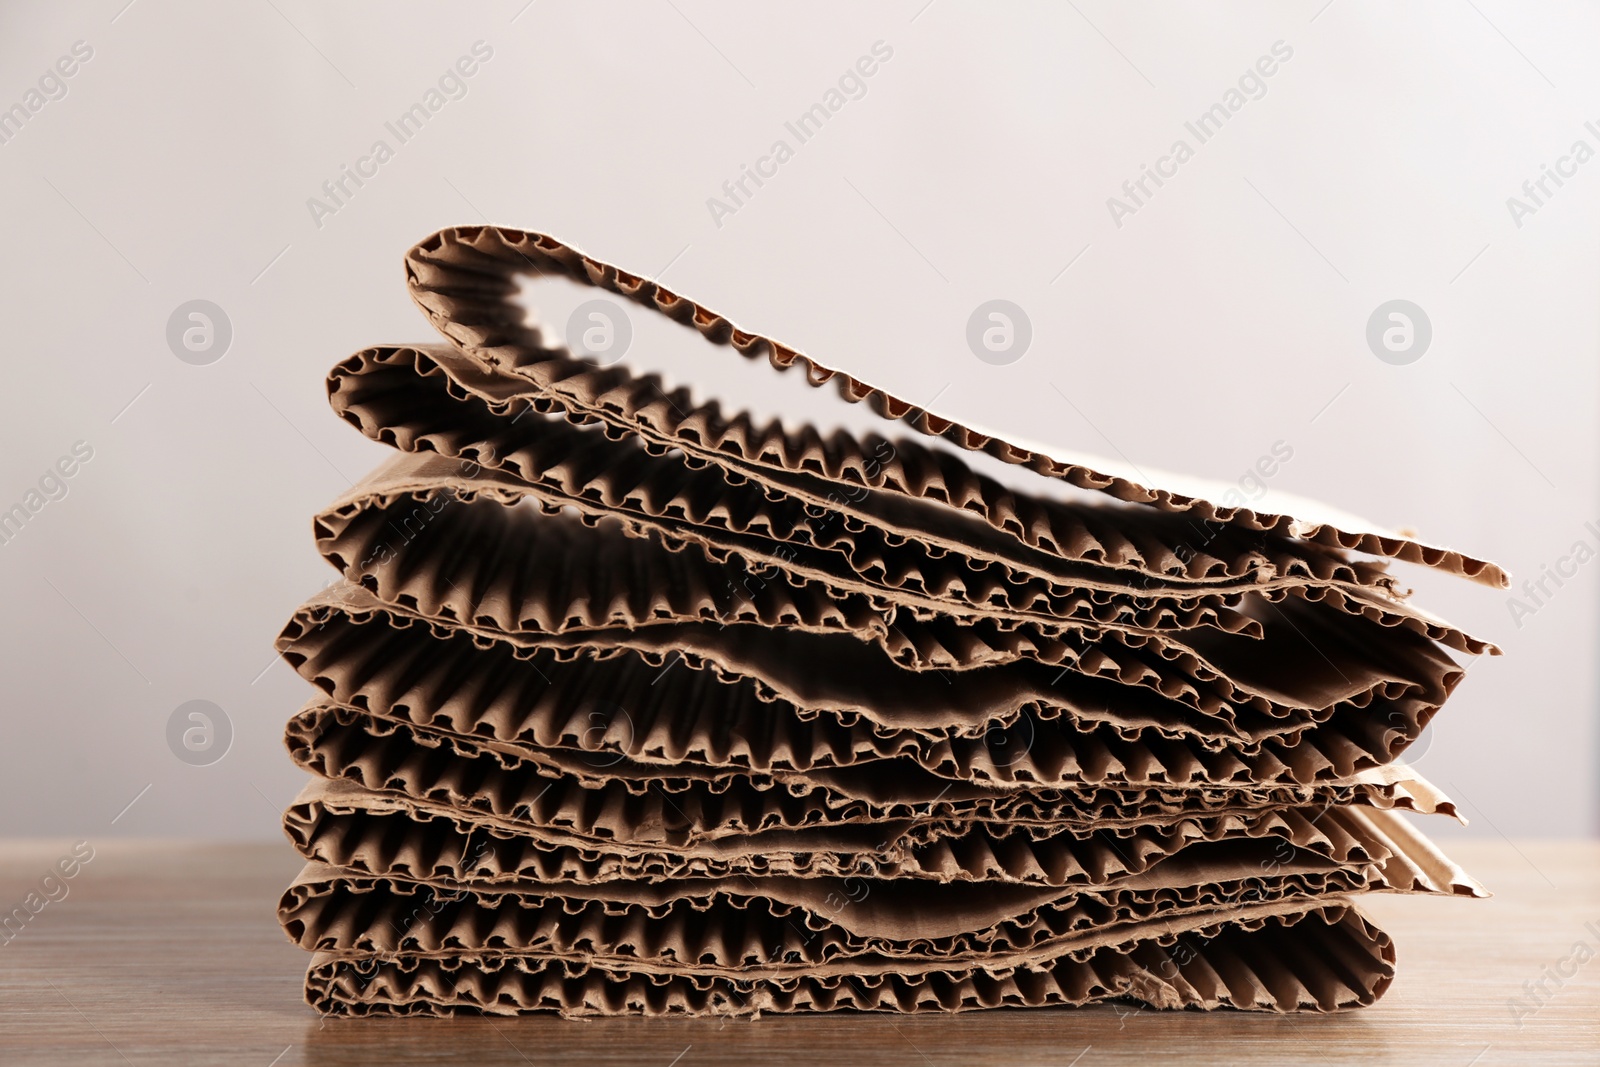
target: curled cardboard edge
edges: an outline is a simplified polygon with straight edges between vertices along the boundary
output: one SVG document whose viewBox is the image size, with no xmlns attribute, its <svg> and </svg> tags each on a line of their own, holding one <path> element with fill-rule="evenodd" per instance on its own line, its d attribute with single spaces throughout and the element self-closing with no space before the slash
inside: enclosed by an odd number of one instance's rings
<svg viewBox="0 0 1600 1067">
<path fill-rule="evenodd" d="M 511 299 L 512 283 L 519 274 L 557 274 L 614 293 L 692 327 L 713 343 L 730 345 L 747 358 L 765 357 L 779 371 L 798 366 L 813 387 L 834 381 L 841 397 L 851 402 L 866 401 L 879 416 L 904 423 L 919 432 L 1085 488 L 1103 491 L 1118 499 L 1176 511 L 1192 511 L 1204 520 L 1262 529 L 1282 529 L 1306 540 L 1425 565 L 1496 587 L 1509 587 L 1509 575 L 1491 562 L 1379 527 L 1312 501 L 1294 501 L 1301 518 L 1221 505 L 1210 500 L 1224 495 L 1215 484 L 1163 473 L 1159 484 L 1143 485 L 1138 474 L 1108 461 L 1075 456 L 1034 443 L 1011 442 L 990 431 L 964 425 L 888 393 L 761 334 L 741 330 L 724 317 L 641 276 L 627 273 L 586 255 L 548 235 L 486 225 L 444 228 L 412 248 L 405 259 L 410 295 L 441 334 L 489 367 L 514 369 L 531 336 Z"/>
</svg>

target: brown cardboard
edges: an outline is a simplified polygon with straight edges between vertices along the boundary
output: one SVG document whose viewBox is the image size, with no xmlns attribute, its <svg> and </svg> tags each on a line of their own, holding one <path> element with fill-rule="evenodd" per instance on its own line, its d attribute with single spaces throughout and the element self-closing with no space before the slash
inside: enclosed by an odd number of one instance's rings
<svg viewBox="0 0 1600 1067">
<path fill-rule="evenodd" d="M 714 812 L 723 833 L 839 822 L 962 817 L 1029 827 L 1092 823 L 1104 826 L 1152 818 L 1163 812 L 1208 812 L 1245 797 L 1267 804 L 1370 803 L 1381 807 L 1393 788 L 1360 782 L 1360 776 L 1296 787 L 1285 784 L 1104 782 L 1041 785 L 935 776 L 906 759 L 875 761 L 845 767 L 753 774 L 738 770 L 698 774 L 691 767 L 632 764 L 606 753 L 516 746 L 486 747 L 472 738 L 383 719 L 344 705 L 313 702 L 290 720 L 285 738 L 294 762 L 322 777 L 421 799 L 447 795 L 450 803 L 494 815 L 514 813 L 535 802 L 548 806 L 564 795 L 572 806 L 603 811 L 620 820 L 622 808 L 667 805 L 681 814 L 673 819 L 657 810 L 657 821 L 701 824 Z M 638 834 L 636 824 L 616 822 L 618 833 Z"/>
<path fill-rule="evenodd" d="M 1149 479 L 952 423 L 539 234 L 472 226 L 434 235 L 407 255 L 409 289 L 447 343 L 370 347 L 337 365 L 327 382 L 334 411 L 397 454 L 314 518 L 316 547 L 343 577 L 297 610 L 277 641 L 283 656 L 322 693 L 288 721 L 286 746 L 313 781 L 285 814 L 285 832 L 309 864 L 279 908 L 286 933 L 313 953 L 306 996 L 321 1011 L 346 1014 L 555 1011 L 562 1015 L 957 1010 L 1130 998 L 1153 1006 L 1330 1011 L 1371 1003 L 1393 978 L 1393 947 L 1348 902 L 1365 892 L 1484 895 L 1399 812 L 1456 814 L 1453 802 L 1399 761 L 1465 675 L 1452 655 L 1499 651 L 1411 603 L 1390 558 L 1504 586 L 1497 566 L 1311 505 L 1295 518 L 1218 505 L 1219 494 L 1179 478 Z M 517 279 L 542 272 L 593 284 L 841 394 L 925 436 L 892 439 L 749 418 L 640 374 L 574 357 L 523 319 Z M 1021 469 L 1003 484 L 940 443 L 985 453 Z"/>
<path fill-rule="evenodd" d="M 885 619 L 878 626 L 859 619 L 854 627 L 890 630 L 907 615 L 920 621 L 955 620 L 969 627 L 987 622 L 998 634 L 1022 630 L 1036 643 L 1077 634 L 1127 634 L 1131 643 L 1151 645 L 1170 659 L 1193 658 L 1212 673 L 1239 673 L 1240 665 L 1259 666 L 1264 653 L 1253 641 L 1269 641 L 1268 662 L 1290 655 L 1310 666 L 1318 662 L 1313 642 L 1295 628 L 1332 615 L 1351 601 L 1321 598 L 1316 607 L 1299 598 L 1276 605 L 1262 596 L 1243 604 L 1252 615 L 1215 603 L 1184 607 L 1120 593 L 1112 582 L 1097 591 L 1112 599 L 1101 608 L 1130 608 L 1128 614 L 1103 622 L 1094 616 L 1094 598 L 1038 598 L 1022 609 L 990 604 L 952 605 L 947 598 L 877 585 L 855 576 L 825 554 L 789 547 L 780 554 L 666 537 L 655 527 L 600 521 L 617 513 L 594 512 L 587 522 L 512 506 L 521 497 L 518 483 L 479 471 L 469 482 L 444 462 L 402 458 L 381 468 L 316 519 L 319 546 L 331 563 L 387 601 L 427 600 L 436 605 L 428 612 L 468 621 L 486 613 L 501 629 L 561 632 L 562 628 L 630 627 L 661 619 L 699 618 L 783 625 L 781 611 L 799 611 L 801 625 L 812 625 L 813 602 L 865 604 Z M 510 589 L 524 574 L 581 549 L 597 581 L 642 569 L 661 572 L 649 588 L 661 591 L 686 585 L 675 598 L 641 602 L 610 586 L 563 591 L 610 605 L 611 617 L 568 616 L 569 601 L 547 599 L 555 591 L 546 582 Z M 1437 671 L 1453 665 L 1419 630 L 1385 633 L 1383 621 L 1330 619 L 1342 637 L 1431 658 Z M 492 573 L 476 573 L 480 561 L 451 553 L 450 548 L 468 545 L 496 562 Z M 1221 668 L 1205 661 L 1208 651 L 1233 649 L 1232 659 Z M 738 560 L 751 576 L 730 573 L 729 560 Z M 1278 673 L 1293 678 L 1307 669 L 1299 664 Z M 1315 671 L 1333 685 L 1332 665 Z M 456 583 L 480 577 L 467 594 Z M 541 502 L 557 513 L 562 503 Z M 663 546 L 636 543 L 644 537 Z"/>
<path fill-rule="evenodd" d="M 1251 797 L 1196 812 L 1179 810 L 1132 822 L 1065 822 L 1036 830 L 1005 821 L 955 817 L 823 823 L 734 834 L 689 833 L 654 818 L 644 804 L 620 815 L 637 832 L 623 835 L 563 794 L 508 816 L 341 782 L 314 782 L 285 813 L 285 830 L 305 858 L 366 874 L 470 883 L 655 881 L 686 878 L 880 878 L 1066 886 L 1103 885 L 1199 844 L 1248 839 L 1265 842 L 1256 864 L 1228 867 L 1226 878 L 1261 877 L 1302 854 L 1321 856 L 1335 863 L 1397 863 L 1395 879 L 1424 889 L 1478 896 L 1478 885 L 1392 812 L 1326 805 L 1286 807 Z"/>
<path fill-rule="evenodd" d="M 997 723 L 1015 722 L 1018 693 L 1048 718 L 1058 717 L 1072 698 L 1037 695 L 1063 686 L 1063 671 L 1043 672 L 1041 666 L 1070 666 L 1070 673 L 1151 690 L 1166 702 L 1140 694 L 1127 701 L 1126 719 L 1098 701 L 1093 682 L 1074 705 L 1080 717 L 1119 724 L 1145 716 L 1181 716 L 1183 706 L 1211 717 L 1213 730 L 1247 728 L 1261 733 L 1232 738 L 1250 743 L 1358 709 L 1409 742 L 1463 675 L 1443 654 L 1425 645 L 1374 647 L 1371 659 L 1327 658 L 1337 648 L 1306 618 L 1291 619 L 1257 655 L 1278 651 L 1281 660 L 1247 686 L 1186 651 L 1129 641 L 1115 632 L 1096 642 L 1012 651 L 975 677 L 939 675 L 917 681 L 847 634 L 847 625 L 824 600 L 813 611 L 796 609 L 792 598 L 776 604 L 782 621 L 764 627 L 760 621 L 774 601 L 717 615 L 706 573 L 671 571 L 660 578 L 678 597 L 657 596 L 646 608 L 625 608 L 625 598 L 603 584 L 583 586 L 559 562 L 574 558 L 587 563 L 605 542 L 578 529 L 564 532 L 551 551 L 535 553 L 549 567 L 538 588 L 542 603 L 525 599 L 514 605 L 517 629 L 508 631 L 504 598 L 462 603 L 470 590 L 493 579 L 412 566 L 408 553 L 383 572 L 402 576 L 395 589 L 374 578 L 384 600 L 347 586 L 330 586 L 306 605 L 281 636 L 279 646 L 297 657 L 298 637 L 342 616 L 363 621 L 379 615 L 400 626 L 423 621 L 440 636 L 462 630 L 480 645 L 499 640 L 530 654 L 541 649 L 611 655 L 630 649 L 663 666 L 675 656 L 730 679 L 750 678 L 766 697 L 912 729 L 990 733 Z M 593 611 L 602 602 L 630 621 L 603 625 Z M 604 568 L 613 576 L 643 569 L 640 551 L 622 566 Z M 946 697 L 895 699 L 903 684 L 924 695 L 945 688 Z M 1223 649 L 1230 660 L 1249 659 L 1249 645 Z M 682 605 L 688 598 L 705 598 L 706 614 Z M 648 549 L 645 543 L 620 539 L 621 547 Z M 872 637 L 881 631 L 866 626 L 856 636 Z M 909 622 L 895 632 L 924 632 Z M 1174 724 L 1163 732 L 1175 737 L 1185 733 Z M 1319 645 L 1307 642 L 1307 629 L 1318 635 Z M 1404 632 L 1382 631 L 1385 641 Z M 1372 625 L 1352 618 L 1347 627 Z"/>
<path fill-rule="evenodd" d="M 1084 593 L 1137 590 L 1136 604 L 1155 597 L 1208 598 L 1215 609 L 1231 591 L 1246 588 L 1271 596 L 1307 595 L 1391 625 L 1404 625 L 1474 655 L 1494 648 L 1405 603 L 1385 569 L 1291 537 L 1246 536 L 1228 527 L 1198 535 L 1193 521 L 1170 514 L 1026 498 L 993 486 L 989 495 L 1004 494 L 1012 508 L 1031 505 L 1046 513 L 1031 524 L 1049 526 L 1048 538 L 1072 563 L 1021 547 L 963 513 L 921 506 L 911 516 L 869 494 L 842 497 L 827 485 L 764 470 L 762 482 L 726 483 L 713 468 L 688 468 L 669 456 L 654 455 L 634 438 L 615 440 L 599 430 L 513 408 L 498 413 L 486 396 L 513 395 L 527 383 L 468 372 L 462 356 L 445 346 L 364 349 L 336 368 L 329 378 L 330 399 L 337 411 L 369 436 L 418 455 L 417 460 L 396 459 L 340 503 L 377 492 L 450 488 L 512 498 L 531 495 L 547 506 L 568 506 L 588 515 L 618 517 L 660 537 L 694 541 L 710 551 L 756 557 L 791 574 L 813 547 L 841 552 L 856 571 L 901 592 L 925 591 L 949 614 L 953 596 L 977 605 L 996 600 L 1018 611 L 1053 596 L 1083 599 Z M 1080 603 L 1049 605 L 1043 617 L 1063 620 L 1075 612 L 1107 622 L 1106 600 L 1097 598 L 1098 613 Z"/>
<path fill-rule="evenodd" d="M 1032 944 L 1044 936 L 1083 932 L 1117 921 L 1141 920 L 1185 909 L 1261 903 L 1293 895 L 1333 895 L 1361 888 L 1394 892 L 1445 892 L 1481 896 L 1481 887 L 1447 864 L 1437 869 L 1415 842 L 1373 862 L 1353 849 L 1340 860 L 1305 849 L 1289 854 L 1261 840 L 1231 840 L 1167 854 L 1139 873 L 1125 874 L 1099 886 L 1071 888 L 910 879 L 743 877 L 646 882 L 542 883 L 455 882 L 361 875 L 316 861 L 308 864 L 280 901 L 280 915 L 290 936 L 307 949 L 342 952 L 440 952 L 455 948 L 529 949 L 548 927 L 519 913 L 523 908 L 550 909 L 548 917 L 565 924 L 567 916 L 630 920 L 619 924 L 629 936 L 648 939 L 638 925 L 726 908 L 763 911 L 789 928 L 777 934 L 799 933 L 814 963 L 808 932 L 835 928 L 850 937 L 873 940 L 856 944 L 856 951 L 950 955 L 1004 942 Z M 387 913 L 383 921 L 363 921 L 357 917 L 378 908 Z M 709 946 L 719 932 L 711 925 L 696 934 Z M 1264 870 L 1259 857 L 1271 853 L 1274 862 Z M 491 923 L 504 932 L 497 935 L 482 932 Z"/>
<path fill-rule="evenodd" d="M 685 416 L 674 405 L 689 401 L 685 390 L 665 399 L 652 382 L 633 383 L 622 368 L 600 368 L 547 345 L 514 301 L 519 275 L 554 274 L 604 289 L 694 328 L 712 343 L 727 344 L 749 359 L 765 357 L 777 371 L 799 367 L 810 385 L 834 384 L 840 396 L 928 435 L 1115 498 L 1253 530 L 1279 530 L 1304 540 L 1424 564 L 1503 588 L 1509 580 L 1497 565 L 1355 521 L 1310 501 L 1302 519 L 1226 507 L 1183 492 L 1146 485 L 955 423 L 762 335 L 738 329 L 726 318 L 647 279 L 595 260 L 549 236 L 501 227 L 469 226 L 443 230 L 415 246 L 406 257 L 407 277 L 412 296 L 441 334 L 483 369 L 510 371 L 536 387 L 556 407 L 574 406 L 670 447 L 690 449 L 709 460 L 804 473 L 845 484 L 882 488 L 919 499 L 958 500 L 964 509 L 981 511 L 988 522 L 1027 540 L 1036 527 L 1012 514 L 1004 502 L 984 499 L 970 482 L 948 476 L 949 465 L 925 456 L 878 458 L 880 451 L 842 432 L 824 442 L 815 434 L 786 434 L 780 425 L 755 427 L 746 419 L 724 417 L 714 402 L 695 407 Z"/>
<path fill-rule="evenodd" d="M 329 1014 L 436 1015 L 464 1010 L 498 1014 L 551 1010 L 570 1017 L 593 1015 L 758 1015 L 765 1012 L 860 1010 L 896 1012 L 973 1010 L 978 1008 L 1072 1006 L 1122 997 L 1160 1009 L 1229 1007 L 1269 1012 L 1338 1011 L 1373 1003 L 1394 979 L 1394 952 L 1391 940 L 1351 907 L 1339 903 L 1307 909 L 1285 902 L 1253 912 L 1238 909 L 1197 925 L 1193 917 L 1171 923 L 1152 935 L 1104 945 L 1036 967 L 927 969 L 910 973 L 905 965 L 863 973 L 772 975 L 747 967 L 735 977 L 703 976 L 532 955 L 393 956 L 350 959 L 321 951 L 314 956 L 308 977 L 307 1000 Z"/>
<path fill-rule="evenodd" d="M 1296 898 L 1336 896 L 1366 886 L 1362 873 L 1341 868 L 1280 871 L 1266 879 L 1186 884 L 1183 871 L 1168 876 L 1165 863 L 1140 885 L 1076 892 L 1029 888 L 1017 894 L 982 885 L 933 886 L 896 881 L 861 883 L 848 879 L 684 880 L 653 885 L 603 883 L 566 892 L 553 886 L 521 889 L 445 887 L 396 879 L 344 876 L 336 869 L 311 863 L 285 894 L 279 912 L 286 931 L 302 948 L 345 956 L 550 951 L 573 957 L 585 943 L 613 962 L 624 956 L 658 958 L 665 966 L 703 959 L 723 972 L 776 959 L 784 969 L 834 964 L 842 959 L 870 955 L 929 962 L 979 962 L 1015 967 L 1042 949 L 1061 948 L 1065 940 L 1153 919 Z M 738 932 L 705 921 L 720 911 L 734 915 Z"/>
</svg>

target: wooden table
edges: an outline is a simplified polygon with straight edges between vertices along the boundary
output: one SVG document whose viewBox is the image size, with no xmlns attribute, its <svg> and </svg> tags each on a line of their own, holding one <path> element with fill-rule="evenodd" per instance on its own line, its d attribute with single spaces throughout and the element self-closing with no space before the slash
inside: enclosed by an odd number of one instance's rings
<svg viewBox="0 0 1600 1067">
<path fill-rule="evenodd" d="M 1136 1011 L 1129 1008 L 984 1012 L 938 1017 L 843 1016 L 769 1017 L 757 1020 L 565 1021 L 549 1017 L 436 1021 L 319 1019 L 301 1000 L 305 954 L 285 941 L 272 916 L 276 897 L 301 864 L 287 845 L 96 842 L 94 858 L 71 879 L 0 947 L 0 1062 L 7 1064 L 233 1064 L 278 1067 L 306 1064 L 643 1064 L 661 1067 L 782 1062 L 902 1064 L 920 1067 L 980 1063 L 1092 1067 L 1180 1058 L 1183 1064 L 1376 1063 L 1472 1065 L 1600 1064 L 1600 958 L 1586 961 L 1580 944 L 1600 957 L 1600 843 L 1462 842 L 1450 851 L 1498 894 L 1489 902 L 1371 897 L 1369 911 L 1398 941 L 1402 967 L 1395 986 L 1373 1009 L 1326 1018 Z M 0 909 L 19 906 L 70 846 L 66 841 L 0 842 Z M 1549 996 L 1518 1025 L 1511 1005 L 1542 979 Z"/>
</svg>

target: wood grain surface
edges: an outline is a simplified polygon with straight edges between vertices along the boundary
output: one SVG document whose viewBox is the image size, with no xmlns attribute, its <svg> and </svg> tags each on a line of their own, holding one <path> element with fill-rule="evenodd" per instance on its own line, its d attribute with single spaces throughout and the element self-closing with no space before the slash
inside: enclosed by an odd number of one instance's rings
<svg viewBox="0 0 1600 1067">
<path fill-rule="evenodd" d="M 278 895 L 301 864 L 286 845 L 94 841 L 94 857 L 68 880 L 42 884 L 74 844 L 66 841 L 0 841 L 0 912 L 23 906 L 32 892 L 37 913 L 0 935 L 0 1064 L 236 1064 L 258 1067 L 351 1064 L 641 1064 L 657 1067 L 778 1063 L 881 1064 L 920 1067 L 988 1063 L 1087 1067 L 1181 1059 L 1185 1064 L 1376 1063 L 1468 1065 L 1600 1064 L 1600 957 L 1600 901 L 1600 843 L 1455 842 L 1449 851 L 1497 894 L 1489 901 L 1374 897 L 1362 904 L 1399 943 L 1400 976 L 1385 998 L 1368 1010 L 1327 1017 L 1140 1011 L 1130 1008 L 981 1012 L 952 1016 L 829 1015 L 745 1020 L 565 1021 L 551 1017 L 433 1021 L 320 1019 L 300 999 L 306 954 L 286 942 L 272 915 Z"/>
</svg>

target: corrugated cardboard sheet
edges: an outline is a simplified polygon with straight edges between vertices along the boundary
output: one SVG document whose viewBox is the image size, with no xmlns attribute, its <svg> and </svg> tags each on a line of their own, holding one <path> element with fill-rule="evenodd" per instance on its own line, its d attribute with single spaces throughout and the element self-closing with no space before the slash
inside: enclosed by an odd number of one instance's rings
<svg viewBox="0 0 1600 1067">
<path fill-rule="evenodd" d="M 1295 517 L 1215 504 L 1189 479 L 1154 485 L 954 423 L 541 234 L 471 226 L 436 233 L 407 254 L 409 290 L 445 343 L 369 347 L 337 365 L 327 383 L 335 412 L 398 454 L 314 518 L 316 547 L 343 578 L 294 613 L 279 651 L 319 692 L 287 725 L 290 756 L 315 777 L 285 815 L 285 832 L 309 863 L 279 905 L 288 936 L 311 953 L 307 1000 L 327 1013 L 749 1014 L 817 1010 L 942 1011 L 1130 999 L 1154 1006 L 1327 1012 L 1372 1003 L 1394 976 L 1393 946 L 1350 902 L 1364 892 L 1484 894 L 1399 813 L 1456 814 L 1452 802 L 1401 760 L 1465 674 L 1456 657 L 1499 650 L 1411 604 L 1388 561 L 1404 560 L 1498 586 L 1507 578 L 1496 565 L 1313 506 Z M 731 412 L 651 376 L 578 358 L 531 324 L 516 298 L 523 277 L 556 274 L 598 288 L 872 409 L 900 436 L 859 435 Z M 977 450 L 1019 469 L 1005 485 L 962 459 Z"/>
</svg>

